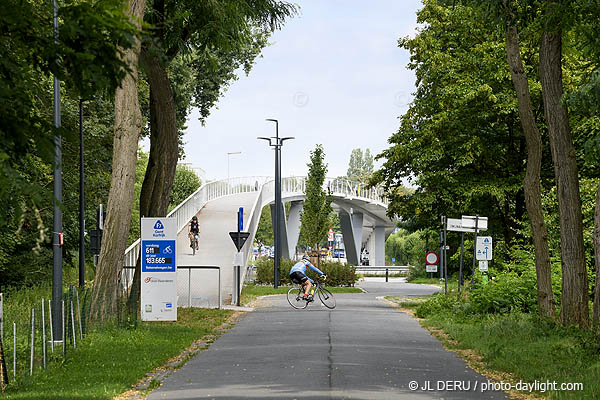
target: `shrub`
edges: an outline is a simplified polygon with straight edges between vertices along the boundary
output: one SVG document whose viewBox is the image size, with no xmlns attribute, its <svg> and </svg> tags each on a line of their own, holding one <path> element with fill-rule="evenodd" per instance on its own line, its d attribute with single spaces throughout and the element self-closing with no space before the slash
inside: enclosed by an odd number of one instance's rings
<svg viewBox="0 0 600 400">
<path fill-rule="evenodd" d="M 409 282 L 413 281 L 419 278 L 427 278 L 428 276 L 425 266 L 419 265 L 421 266 L 409 266 L 408 274 L 407 277 L 406 281 Z"/>
<path fill-rule="evenodd" d="M 476 313 L 506 313 L 515 311 L 530 312 L 535 312 L 537 309 L 537 301 L 536 276 L 535 271 L 529 269 L 520 274 L 512 271 L 497 274 L 486 286 L 478 279 L 471 292 L 470 298 L 473 309 Z"/>
<path fill-rule="evenodd" d="M 433 295 L 426 301 L 418 306 L 415 313 L 418 318 L 426 318 L 433 315 L 459 315 L 461 314 L 466 315 L 472 313 L 471 305 L 465 297 L 464 295 L 446 294 L 440 292 Z"/>
<path fill-rule="evenodd" d="M 328 276 L 327 285 L 334 286 L 353 286 L 358 279 L 355 271 L 355 267 L 336 262 L 322 261 L 319 269 Z M 261 258 L 257 260 L 256 284 L 273 284 L 273 271 L 274 259 Z M 296 261 L 286 259 L 282 259 L 280 265 L 280 285 L 290 285 L 289 272 Z M 318 275 L 308 268 L 307 273 L 310 278 L 314 280 Z"/>
</svg>

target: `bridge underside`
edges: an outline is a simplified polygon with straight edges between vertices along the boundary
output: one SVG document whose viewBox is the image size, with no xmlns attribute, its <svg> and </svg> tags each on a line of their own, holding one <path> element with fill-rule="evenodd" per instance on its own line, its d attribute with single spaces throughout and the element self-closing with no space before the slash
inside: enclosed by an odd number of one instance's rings
<svg viewBox="0 0 600 400">
<path fill-rule="evenodd" d="M 360 265 L 362 251 L 366 251 L 370 265 L 385 265 L 385 241 L 394 228 L 394 223 L 387 216 L 384 208 L 373 204 L 355 199 L 334 198 L 332 208 L 339 214 L 347 262 L 351 264 Z M 288 215 L 284 212 L 285 207 L 281 204 L 279 213 L 283 214 L 280 239 L 282 244 L 282 257 L 294 259 L 300 232 L 300 215 L 303 207 L 301 196 L 296 196 L 282 201 L 291 203 Z M 270 203 L 273 225 L 275 225 L 274 216 L 274 203 Z"/>
</svg>

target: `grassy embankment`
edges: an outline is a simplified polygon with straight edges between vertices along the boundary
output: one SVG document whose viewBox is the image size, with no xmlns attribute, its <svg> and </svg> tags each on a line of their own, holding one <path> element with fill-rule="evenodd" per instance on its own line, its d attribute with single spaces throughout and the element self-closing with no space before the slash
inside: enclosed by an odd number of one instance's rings
<svg viewBox="0 0 600 400">
<path fill-rule="evenodd" d="M 18 353 L 17 381 L 13 380 L 12 361 L 13 357 L 12 340 L 12 321 L 19 322 L 21 327 L 28 324 L 32 305 L 41 303 L 41 293 L 48 297 L 47 290 L 28 289 L 9 293 L 5 296 L 4 307 L 5 320 L 4 343 L 5 358 L 9 374 L 9 384 L 6 392 L 0 395 L 1 399 L 110 399 L 129 389 L 153 370 L 163 365 L 190 347 L 195 342 L 201 340 L 208 343 L 223 331 L 222 326 L 234 311 L 193 308 L 179 308 L 177 322 L 140 323 L 135 329 L 108 327 L 88 333 L 82 340 L 77 339 L 77 349 L 68 348 L 65 360 L 59 347 L 53 355 L 48 347 L 49 361 L 46 371 L 41 369 L 41 341 L 36 338 L 36 360 L 33 376 L 29 377 L 29 335 L 24 327 L 19 330 L 17 347 Z M 150 381 L 148 386 L 153 387 L 158 383 Z M 196 350 L 200 349 L 206 344 L 200 343 Z"/>
<path fill-rule="evenodd" d="M 444 295 L 436 295 L 423 305 L 422 299 L 388 298 L 403 307 L 411 310 L 420 318 L 420 323 L 440 339 L 448 349 L 456 351 L 481 373 L 498 381 L 517 383 L 521 381 L 527 383 L 541 382 L 574 383 L 583 383 L 583 390 L 539 390 L 533 392 L 534 398 L 543 397 L 554 399 L 600 399 L 600 337 L 592 332 L 573 327 L 564 327 L 556 322 L 542 319 L 535 314 L 518 312 L 499 314 L 469 314 L 462 311 L 469 308 L 457 298 L 456 294 L 449 294 L 452 299 L 443 300 Z"/>
</svg>

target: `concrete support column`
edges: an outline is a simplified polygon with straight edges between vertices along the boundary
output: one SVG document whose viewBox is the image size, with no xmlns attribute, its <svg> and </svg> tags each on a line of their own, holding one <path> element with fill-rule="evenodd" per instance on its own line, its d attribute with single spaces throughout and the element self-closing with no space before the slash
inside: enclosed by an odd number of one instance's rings
<svg viewBox="0 0 600 400">
<path fill-rule="evenodd" d="M 362 241 L 363 213 L 355 213 L 349 214 L 344 211 L 340 211 L 340 223 L 342 231 L 347 261 L 351 264 L 360 265 L 360 254 Z"/>
<path fill-rule="evenodd" d="M 303 208 L 303 201 L 293 201 L 290 205 L 289 215 L 287 219 L 287 243 L 288 245 L 290 258 L 294 258 L 296 253 L 296 247 L 299 239 L 300 231 L 300 215 Z"/>
<path fill-rule="evenodd" d="M 385 226 L 376 226 L 372 232 L 371 237 L 373 245 L 372 250 L 370 250 L 370 264 L 376 266 L 381 266 L 385 265 L 385 243 L 386 239 L 385 234 Z"/>
</svg>

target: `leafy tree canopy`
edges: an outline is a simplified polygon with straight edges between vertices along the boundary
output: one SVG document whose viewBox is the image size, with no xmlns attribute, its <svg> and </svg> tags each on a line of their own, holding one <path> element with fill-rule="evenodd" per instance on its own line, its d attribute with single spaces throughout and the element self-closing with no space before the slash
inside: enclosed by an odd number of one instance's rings
<svg viewBox="0 0 600 400">
<path fill-rule="evenodd" d="M 331 219 L 332 210 L 331 205 L 332 200 L 323 189 L 323 185 L 327 171 L 327 165 L 324 161 L 325 156 L 323 146 L 319 144 L 310 153 L 310 163 L 307 164 L 309 168 L 308 177 L 305 190 L 306 198 L 301 216 L 300 244 L 312 247 L 319 244 L 327 238 L 328 229 L 335 223 Z"/>
</svg>

